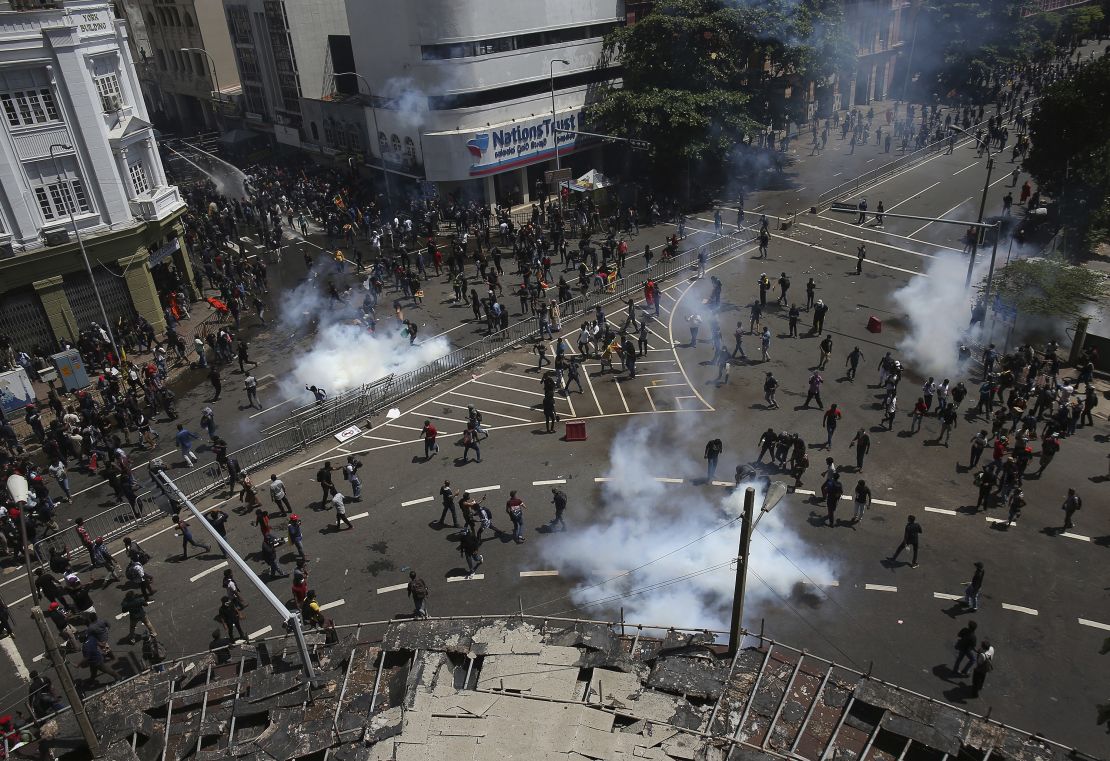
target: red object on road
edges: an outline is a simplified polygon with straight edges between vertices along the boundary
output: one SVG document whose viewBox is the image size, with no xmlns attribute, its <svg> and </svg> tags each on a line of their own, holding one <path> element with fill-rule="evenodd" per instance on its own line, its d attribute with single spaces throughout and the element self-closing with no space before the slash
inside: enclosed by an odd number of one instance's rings
<svg viewBox="0 0 1110 761">
<path fill-rule="evenodd" d="M 882 333 L 882 322 L 874 316 L 870 316 L 868 320 L 867 327 L 867 331 L 874 333 Z"/>
<path fill-rule="evenodd" d="M 572 441 L 583 441 L 587 439 L 586 428 L 586 424 L 584 420 L 571 420 L 565 422 L 565 433 L 564 440 L 569 442 Z"/>
<path fill-rule="evenodd" d="M 206 300 L 210 305 L 218 311 L 223 313 L 230 311 L 226 304 L 219 299 L 212 297 L 208 297 Z"/>
</svg>

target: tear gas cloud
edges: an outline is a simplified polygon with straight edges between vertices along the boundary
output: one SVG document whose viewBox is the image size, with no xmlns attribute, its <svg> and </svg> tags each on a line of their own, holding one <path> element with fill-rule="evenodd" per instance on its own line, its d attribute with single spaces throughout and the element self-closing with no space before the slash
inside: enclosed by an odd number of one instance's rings
<svg viewBox="0 0 1110 761">
<path fill-rule="evenodd" d="M 960 345 L 979 340 L 982 325 L 969 326 L 975 291 L 965 288 L 967 266 L 965 258 L 954 253 L 941 251 L 929 263 L 924 274 L 928 277 L 915 277 L 891 295 L 892 301 L 907 315 L 907 332 L 897 347 L 900 357 L 915 374 L 941 379 L 947 376 L 955 382 L 961 374 L 958 354 Z M 981 274 L 977 266 L 975 278 Z"/>
<path fill-rule="evenodd" d="M 700 451 L 696 438 L 704 433 L 685 428 L 681 416 L 669 416 L 666 422 L 632 423 L 614 438 L 600 504 L 596 509 L 597 525 L 553 535 L 540 545 L 543 556 L 583 580 L 570 592 L 571 602 L 588 616 L 624 608 L 626 621 L 694 628 L 727 629 L 732 602 L 737 549 L 743 503 L 743 489 L 730 494 L 720 487 L 700 486 L 694 490 L 656 482 L 655 476 L 691 475 L 704 468 L 704 463 L 682 453 Z M 752 544 L 745 620 L 752 621 L 760 615 L 759 610 L 790 594 L 801 581 L 823 582 L 836 577 L 831 563 L 818 555 L 792 525 L 800 519 L 788 496 L 760 522 Z M 644 593 L 621 598 L 617 596 L 664 584 Z M 603 584 L 598 584 L 635 568 L 634 572 Z M 762 504 L 763 492 L 757 493 L 757 508 Z M 573 504 L 568 512 L 573 521 Z"/>
<path fill-rule="evenodd" d="M 297 339 L 316 328 L 309 349 L 297 356 L 289 373 L 280 382 L 285 395 L 303 395 L 305 385 L 317 385 L 333 395 L 392 373 L 405 373 L 445 355 L 451 348 L 445 337 L 417 341 L 416 346 L 410 346 L 388 304 L 379 303 L 377 328 L 373 333 L 363 319 L 363 301 L 366 295 L 366 281 L 358 282 L 335 303 L 327 293 L 327 279 L 335 272 L 333 263 L 323 262 L 317 264 L 308 278 L 294 289 L 283 302 L 279 318 L 282 331 Z M 422 321 L 422 314 L 405 314 L 419 325 Z"/>
</svg>

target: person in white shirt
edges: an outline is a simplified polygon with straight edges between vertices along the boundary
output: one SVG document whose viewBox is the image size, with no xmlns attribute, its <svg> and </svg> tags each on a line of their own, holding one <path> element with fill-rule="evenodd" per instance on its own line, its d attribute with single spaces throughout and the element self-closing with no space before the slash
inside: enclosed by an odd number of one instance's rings
<svg viewBox="0 0 1110 761">
<path fill-rule="evenodd" d="M 350 521 L 346 516 L 345 501 L 344 495 L 333 487 L 330 501 L 336 513 L 336 531 L 340 531 L 341 523 L 345 523 L 349 529 L 354 529 Z"/>
<path fill-rule="evenodd" d="M 284 483 L 280 480 L 276 474 L 271 474 L 269 486 L 270 494 L 273 503 L 278 506 L 282 515 L 293 512 L 287 496 Z"/>
</svg>

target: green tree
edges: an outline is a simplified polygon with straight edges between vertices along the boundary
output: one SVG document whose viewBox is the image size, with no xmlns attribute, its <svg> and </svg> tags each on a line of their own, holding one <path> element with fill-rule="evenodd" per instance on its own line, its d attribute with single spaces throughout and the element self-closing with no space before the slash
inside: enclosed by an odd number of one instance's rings
<svg viewBox="0 0 1110 761">
<path fill-rule="evenodd" d="M 649 171 L 658 187 L 686 185 L 692 175 L 711 184 L 722 181 L 735 151 L 770 123 L 782 124 L 787 117 L 797 120 L 805 99 L 800 87 L 791 99 L 783 96 L 789 86 L 826 76 L 844 61 L 844 46 L 839 36 L 839 6 L 830 0 L 774 0 L 746 6 L 725 0 L 661 0 L 648 15 L 633 25 L 616 28 L 605 40 L 606 55 L 621 62 L 623 85 L 605 88 L 588 111 L 588 121 L 604 132 L 652 142 Z"/>
<path fill-rule="evenodd" d="M 1033 258 L 1015 260 L 1000 269 L 995 275 L 994 284 L 995 293 L 1005 302 L 1013 305 L 1021 315 L 1041 317 L 1059 317 L 1073 319 L 1085 313 L 1087 306 L 1106 297 L 1106 278 L 1102 273 L 1085 268 L 1069 265 L 1060 258 Z"/>
<path fill-rule="evenodd" d="M 1031 150 L 1024 164 L 1042 191 L 1059 203 L 1059 218 L 1065 230 L 1068 250 L 1074 255 L 1084 255 L 1097 243 L 1110 239 L 1110 114 L 1105 107 L 1110 101 L 1110 56 L 1080 66 L 1074 76 L 1058 82 L 1048 89 L 1030 123 Z"/>
</svg>

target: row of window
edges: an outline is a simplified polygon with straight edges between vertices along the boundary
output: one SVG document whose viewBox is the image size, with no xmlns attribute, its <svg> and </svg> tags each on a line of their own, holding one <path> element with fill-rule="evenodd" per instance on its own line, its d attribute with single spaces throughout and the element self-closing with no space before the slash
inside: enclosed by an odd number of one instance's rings
<svg viewBox="0 0 1110 761">
<path fill-rule="evenodd" d="M 622 22 L 614 21 L 545 31 L 499 37 L 476 41 L 456 43 L 428 45 L 421 46 L 422 60 L 441 60 L 474 57 L 555 44 L 562 44 L 605 36 Z"/>
<path fill-rule="evenodd" d="M 192 15 L 187 10 L 182 14 L 179 13 L 177 8 L 171 6 L 164 8 L 159 7 L 154 9 L 153 13 L 148 11 L 146 15 L 146 19 L 148 27 L 164 26 L 193 28 L 195 25 Z M 157 14 L 157 23 L 156 18 L 155 14 Z"/>
<path fill-rule="evenodd" d="M 480 107 L 549 93 L 553 83 L 545 79 L 467 93 L 439 96 L 429 96 L 428 101 L 429 110 L 448 110 Z M 620 67 L 596 68 L 554 77 L 554 89 L 559 90 L 594 85 L 619 78 L 622 74 Z"/>
<path fill-rule="evenodd" d="M 90 211 L 90 206 L 82 181 L 77 179 L 55 181 L 34 188 L 34 192 L 40 207 L 43 218 L 48 221 L 68 215 L 71 209 L 75 212 L 86 213 Z"/>
<path fill-rule="evenodd" d="M 0 102 L 9 126 L 14 128 L 61 121 L 51 89 L 46 87 L 0 93 Z M 109 74 L 93 78 L 100 99 L 102 110 L 107 113 L 119 110 L 124 104 L 123 97 L 117 74 Z"/>
</svg>

